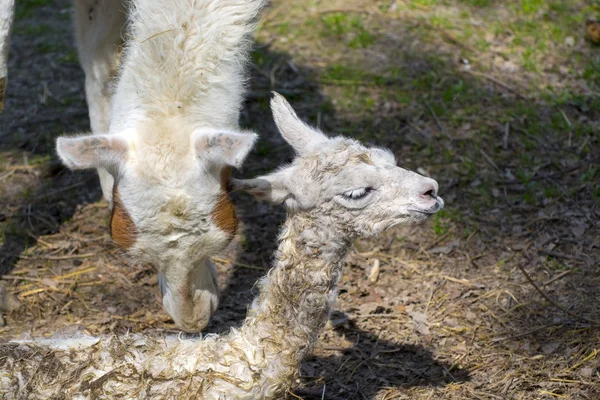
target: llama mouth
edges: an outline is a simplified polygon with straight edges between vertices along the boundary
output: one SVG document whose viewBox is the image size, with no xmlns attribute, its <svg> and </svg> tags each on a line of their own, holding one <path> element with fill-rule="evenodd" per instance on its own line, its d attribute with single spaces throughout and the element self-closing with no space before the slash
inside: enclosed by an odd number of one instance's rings
<svg viewBox="0 0 600 400">
<path fill-rule="evenodd" d="M 433 206 L 427 209 L 423 209 L 413 208 L 409 209 L 409 211 L 420 213 L 420 214 L 431 215 L 435 214 L 443 208 L 445 204 L 442 198 L 438 196 L 435 197 L 436 202 L 437 203 Z"/>
</svg>

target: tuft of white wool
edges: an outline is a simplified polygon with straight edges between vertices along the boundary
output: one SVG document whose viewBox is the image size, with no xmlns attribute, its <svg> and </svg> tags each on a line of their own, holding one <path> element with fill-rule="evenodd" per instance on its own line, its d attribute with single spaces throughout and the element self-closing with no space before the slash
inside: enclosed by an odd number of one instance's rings
<svg viewBox="0 0 600 400">
<path fill-rule="evenodd" d="M 2 0 L 0 3 L 0 112 L 2 112 L 4 107 L 4 99 L 7 82 L 8 68 L 8 53 L 10 45 L 10 38 L 14 16 L 15 6 L 15 0 Z"/>
<path fill-rule="evenodd" d="M 246 76 L 244 72 L 251 44 L 250 35 L 254 30 L 256 17 L 268 0 L 241 1 L 237 0 L 182 0 L 174 1 L 152 0 L 136 0 L 131 3 L 129 35 L 132 39 L 127 42 L 119 80 L 113 102 L 111 132 L 123 132 L 136 121 L 127 116 L 142 114 L 172 115 L 182 112 L 193 117 L 193 128 L 212 127 L 236 129 L 238 125 L 238 116 L 242 103 Z"/>
</svg>

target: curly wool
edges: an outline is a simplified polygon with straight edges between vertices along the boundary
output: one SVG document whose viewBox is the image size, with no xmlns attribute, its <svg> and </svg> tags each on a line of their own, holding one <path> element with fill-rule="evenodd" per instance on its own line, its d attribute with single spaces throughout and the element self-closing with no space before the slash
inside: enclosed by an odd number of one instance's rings
<svg viewBox="0 0 600 400">
<path fill-rule="evenodd" d="M 39 340 L 26 340 L 0 345 L 0 394 L 7 399 L 71 398 L 92 399 L 130 398 L 143 399 L 186 398 L 219 399 L 273 399 L 291 389 L 298 378 L 300 361 L 313 347 L 326 321 L 337 294 L 336 288 L 344 258 L 350 243 L 350 237 L 339 236 L 339 231 L 320 226 L 308 212 L 290 214 L 282 231 L 275 266 L 259 284 L 261 289 L 242 327 L 222 336 L 210 335 L 202 339 L 181 340 L 176 337 L 151 338 L 143 335 L 113 336 L 96 338 L 85 336 Z"/>
</svg>

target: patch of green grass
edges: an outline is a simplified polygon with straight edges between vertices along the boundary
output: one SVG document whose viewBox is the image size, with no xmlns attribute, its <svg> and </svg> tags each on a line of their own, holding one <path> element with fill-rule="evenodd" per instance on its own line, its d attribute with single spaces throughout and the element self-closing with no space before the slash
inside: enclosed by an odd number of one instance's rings
<svg viewBox="0 0 600 400">
<path fill-rule="evenodd" d="M 467 42 L 474 36 L 474 30 L 472 26 L 468 24 L 465 24 L 464 28 L 462 30 L 461 35 L 461 39 Z"/>
<path fill-rule="evenodd" d="M 569 266 L 562 263 L 558 260 L 555 258 L 550 257 L 552 256 L 548 256 L 546 262 L 547 260 L 546 265 L 550 268 L 556 271 L 563 271 L 571 269 Z"/>
<path fill-rule="evenodd" d="M 397 90 L 395 91 L 394 92 L 394 100 L 400 104 L 405 105 L 406 105 L 410 104 L 413 100 L 413 94 L 410 92 L 406 92 Z"/>
<path fill-rule="evenodd" d="M 324 15 L 321 19 L 323 26 L 323 30 L 322 34 L 325 36 L 341 36 L 347 34 L 351 29 L 348 16 L 342 13 L 336 13 L 328 15 Z"/>
<path fill-rule="evenodd" d="M 370 112 L 374 110 L 375 108 L 375 103 L 374 99 L 368 96 L 361 96 L 360 98 L 360 102 L 361 108 L 363 111 Z"/>
<path fill-rule="evenodd" d="M 252 57 L 252 61 L 257 67 L 261 68 L 272 63 L 273 61 L 273 57 L 267 52 L 260 48 L 257 48 L 254 52 L 253 50 L 251 57 Z"/>
<path fill-rule="evenodd" d="M 590 83 L 594 84 L 596 86 L 600 86 L 600 56 L 598 56 L 586 63 L 585 68 L 582 75 L 584 79 Z"/>
<path fill-rule="evenodd" d="M 428 7 L 437 5 L 439 2 L 439 0 L 411 0 L 408 4 L 413 7 L 416 5 L 417 6 L 423 6 Z"/>
<path fill-rule="evenodd" d="M 461 0 L 461 2 L 465 3 L 468 5 L 476 7 L 486 7 L 493 4 L 493 0 Z"/>
<path fill-rule="evenodd" d="M 548 5 L 549 10 L 558 13 L 565 13 L 569 11 L 569 8 L 567 2 L 563 1 L 550 1 Z"/>
<path fill-rule="evenodd" d="M 587 171 L 586 171 L 580 175 L 580 181 L 583 182 L 593 182 L 598 172 L 598 170 L 594 165 L 590 165 Z"/>
<path fill-rule="evenodd" d="M 527 47 L 523 53 L 523 67 L 527 70 L 533 72 L 538 72 L 539 70 L 537 63 L 535 51 Z"/>
<path fill-rule="evenodd" d="M 52 157 L 48 155 L 31 155 L 28 160 L 28 164 L 34 166 L 44 164 L 50 161 Z"/>
<path fill-rule="evenodd" d="M 63 103 L 68 106 L 70 105 L 79 103 L 83 101 L 80 96 L 68 96 L 63 98 Z"/>
<path fill-rule="evenodd" d="M 365 48 L 370 46 L 375 43 L 375 36 L 368 32 L 369 31 L 364 30 L 357 33 L 355 37 L 350 40 L 349 45 L 352 48 Z"/>
<path fill-rule="evenodd" d="M 362 18 L 357 16 L 349 16 L 343 13 L 335 13 L 333 14 L 325 15 L 321 17 L 322 26 L 323 28 L 321 34 L 326 37 L 334 36 L 338 38 L 349 37 L 348 44 L 350 48 L 365 48 L 375 44 L 375 36 L 368 31 L 364 26 Z"/>
<path fill-rule="evenodd" d="M 38 24 L 29 24 L 21 26 L 15 28 L 15 33 L 20 34 L 27 36 L 35 37 L 50 33 L 52 30 L 52 28 L 45 24 L 42 23 Z"/>
<path fill-rule="evenodd" d="M 433 222 L 433 230 L 435 234 L 439 236 L 443 235 L 448 232 L 449 228 L 449 224 L 448 224 L 442 220 L 447 216 L 447 212 L 444 208 L 434 215 Z"/>
<path fill-rule="evenodd" d="M 44 43 L 39 43 L 37 46 L 38 51 L 43 54 L 47 54 L 57 52 L 61 50 L 61 47 L 58 45 L 53 43 L 43 42 Z"/>
<path fill-rule="evenodd" d="M 16 0 L 15 19 L 21 19 L 29 17 L 34 13 L 36 9 L 53 4 L 53 0 L 21 0 L 17 1 Z"/>
<path fill-rule="evenodd" d="M 527 203 L 531 205 L 535 205 L 537 203 L 536 186 L 535 182 L 529 182 L 531 183 L 527 186 L 527 190 L 523 195 L 523 200 Z"/>
<path fill-rule="evenodd" d="M 327 79 L 343 81 L 362 81 L 368 78 L 368 74 L 361 70 L 356 68 L 351 68 L 344 65 L 339 64 L 335 64 L 328 67 L 323 73 L 323 77 Z"/>
<path fill-rule="evenodd" d="M 516 170 L 515 174 L 516 176 L 522 183 L 527 184 L 529 183 L 531 179 L 528 173 L 523 170 L 523 169 L 520 168 Z"/>
<path fill-rule="evenodd" d="M 269 155 L 271 151 L 271 147 L 267 145 L 264 144 L 262 145 L 257 146 L 255 151 L 257 155 L 262 156 L 267 156 Z"/>
<path fill-rule="evenodd" d="M 458 100 L 460 96 L 466 94 L 466 86 L 464 80 L 459 80 L 454 84 L 445 86 L 444 90 L 442 94 L 442 97 L 446 103 L 450 103 Z"/>
<path fill-rule="evenodd" d="M 321 105 L 320 107 L 320 111 L 325 114 L 333 114 L 335 111 L 335 107 L 333 103 L 332 103 L 330 99 L 326 99 Z"/>
<path fill-rule="evenodd" d="M 421 91 L 426 91 L 430 90 L 432 86 L 435 82 L 439 81 L 439 77 L 435 70 L 430 70 L 428 71 L 412 81 L 412 86 L 413 84 L 414 89 Z"/>
<path fill-rule="evenodd" d="M 471 17 L 471 13 L 467 10 L 461 10 L 459 14 L 459 17 L 462 19 L 469 19 Z"/>
<path fill-rule="evenodd" d="M 430 18 L 430 22 L 433 26 L 438 27 L 449 29 L 453 28 L 454 26 L 452 22 L 451 22 L 449 18 L 442 15 L 432 15 Z"/>
<path fill-rule="evenodd" d="M 463 167 L 461 170 L 461 173 L 465 174 L 467 179 L 471 180 L 474 179 L 478 172 L 478 168 L 475 164 L 473 160 L 466 156 L 462 156 L 464 157 L 461 157 L 461 163 Z"/>
<path fill-rule="evenodd" d="M 561 192 L 560 191 L 557 187 L 551 186 L 549 187 L 544 188 L 544 196 L 547 198 L 558 198 L 561 196 Z"/>
<path fill-rule="evenodd" d="M 542 9 L 545 5 L 547 1 L 545 0 L 520 0 L 520 7 L 521 11 L 527 14 L 535 13 Z"/>
<path fill-rule="evenodd" d="M 33 190 L 30 188 L 25 188 L 21 193 L 22 198 L 26 200 L 27 200 L 32 197 L 33 193 Z"/>
<path fill-rule="evenodd" d="M 60 58 L 60 62 L 66 64 L 78 64 L 78 56 L 76 51 L 75 50 L 71 50 L 68 52 Z"/>
<path fill-rule="evenodd" d="M 275 27 L 275 31 L 276 31 L 278 35 L 283 36 L 288 36 L 292 31 L 290 24 L 286 21 L 279 24 Z"/>
</svg>

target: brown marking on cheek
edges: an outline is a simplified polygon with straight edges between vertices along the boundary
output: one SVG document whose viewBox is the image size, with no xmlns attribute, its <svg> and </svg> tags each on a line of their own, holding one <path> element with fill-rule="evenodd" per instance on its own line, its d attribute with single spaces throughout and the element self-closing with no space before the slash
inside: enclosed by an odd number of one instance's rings
<svg viewBox="0 0 600 400">
<path fill-rule="evenodd" d="M 221 170 L 221 191 L 218 197 L 214 208 L 211 215 L 212 220 L 217 226 L 219 228 L 228 234 L 234 236 L 237 230 L 237 219 L 234 206 L 228 197 L 227 188 L 227 184 L 231 175 L 231 167 L 226 167 Z"/>
<path fill-rule="evenodd" d="M 137 234 L 137 230 L 129 214 L 122 203 L 118 190 L 115 183 L 113 190 L 113 208 L 110 220 L 110 226 L 111 236 L 114 242 L 120 247 L 125 250 L 129 249 L 135 242 Z"/>
</svg>

